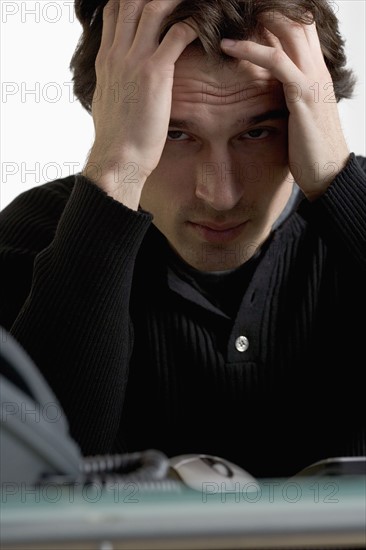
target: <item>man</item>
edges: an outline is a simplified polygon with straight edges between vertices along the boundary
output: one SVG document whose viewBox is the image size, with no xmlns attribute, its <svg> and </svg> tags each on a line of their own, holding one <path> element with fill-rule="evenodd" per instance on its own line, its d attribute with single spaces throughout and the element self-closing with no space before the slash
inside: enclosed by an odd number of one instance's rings
<svg viewBox="0 0 366 550">
<path fill-rule="evenodd" d="M 74 56 L 75 90 L 84 106 L 91 106 L 95 127 L 95 140 L 82 173 L 25 192 L 3 211 L 1 254 L 3 275 L 0 322 L 18 339 L 42 371 L 66 410 L 73 435 L 85 454 L 157 448 L 170 455 L 204 452 L 232 460 L 257 477 L 291 475 L 312 462 L 332 456 L 366 454 L 361 390 L 365 304 L 366 200 L 365 161 L 349 152 L 341 127 L 335 100 L 349 95 L 354 81 L 344 68 L 345 58 L 334 15 L 325 2 L 305 2 L 301 9 L 276 0 L 270 13 L 265 2 L 158 0 L 131 2 L 112 0 L 103 8 L 77 1 L 76 11 L 84 27 L 83 40 Z M 240 38 L 233 46 L 220 41 L 221 37 Z"/>
</svg>

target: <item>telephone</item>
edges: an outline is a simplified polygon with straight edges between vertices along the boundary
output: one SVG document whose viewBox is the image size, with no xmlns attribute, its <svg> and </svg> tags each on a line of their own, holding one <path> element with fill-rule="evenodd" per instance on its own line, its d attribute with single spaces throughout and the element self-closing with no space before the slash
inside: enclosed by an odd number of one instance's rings
<svg viewBox="0 0 366 550">
<path fill-rule="evenodd" d="M 1 406 L 0 425 L 0 486 L 8 482 L 32 485 L 61 478 L 74 482 L 85 483 L 98 480 L 103 483 L 110 479 L 132 482 L 154 482 L 165 489 L 178 490 L 180 485 L 176 480 L 166 480 L 169 469 L 169 460 L 162 452 L 152 449 L 142 452 L 109 456 L 83 457 L 77 444 L 70 436 L 68 423 L 60 403 L 26 352 L 7 331 L 0 327 L 0 402 Z"/>
</svg>

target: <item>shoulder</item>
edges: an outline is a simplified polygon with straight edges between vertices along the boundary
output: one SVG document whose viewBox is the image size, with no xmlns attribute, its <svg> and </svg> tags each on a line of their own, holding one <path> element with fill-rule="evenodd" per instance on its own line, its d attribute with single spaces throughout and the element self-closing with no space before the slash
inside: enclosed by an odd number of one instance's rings
<svg viewBox="0 0 366 550">
<path fill-rule="evenodd" d="M 55 206 L 64 207 L 70 195 L 75 183 L 76 175 L 70 175 L 70 176 L 48 182 L 21 193 L 1 212 L 1 216 L 8 216 L 16 210 L 31 211 L 38 211 L 46 212 L 50 206 Z"/>
<path fill-rule="evenodd" d="M 355 158 L 357 162 L 366 174 L 366 157 L 358 155 L 356 155 Z"/>
<path fill-rule="evenodd" d="M 28 244 L 32 247 L 31 243 L 36 243 L 37 248 L 47 245 L 49 240 L 52 239 L 57 227 L 58 222 L 72 192 L 76 179 L 75 174 L 64 178 L 48 182 L 19 194 L 10 204 L 1 211 L 0 216 L 1 241 L 3 246 L 7 243 L 13 247 L 19 245 L 20 249 Z"/>
</svg>

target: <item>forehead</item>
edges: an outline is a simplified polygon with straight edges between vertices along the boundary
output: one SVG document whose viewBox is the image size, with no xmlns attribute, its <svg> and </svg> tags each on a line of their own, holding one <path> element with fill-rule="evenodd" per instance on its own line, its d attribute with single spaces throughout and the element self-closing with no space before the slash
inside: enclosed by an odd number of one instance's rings
<svg viewBox="0 0 366 550">
<path fill-rule="evenodd" d="M 184 105 L 221 106 L 234 109 L 237 107 L 251 109 L 264 104 L 268 107 L 278 107 L 284 104 L 283 86 L 269 71 L 246 61 L 223 62 L 222 64 L 215 63 L 199 50 L 187 48 L 183 55 L 176 61 L 173 85 L 173 109 Z"/>
</svg>

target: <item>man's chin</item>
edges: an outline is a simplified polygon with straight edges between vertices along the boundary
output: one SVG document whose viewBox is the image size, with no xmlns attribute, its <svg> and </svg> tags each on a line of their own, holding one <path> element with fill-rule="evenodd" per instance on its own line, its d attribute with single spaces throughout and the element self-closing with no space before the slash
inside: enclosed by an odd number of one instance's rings
<svg viewBox="0 0 366 550">
<path fill-rule="evenodd" d="M 258 249 L 258 246 L 251 243 L 250 244 L 238 243 L 227 246 L 220 244 L 201 243 L 203 244 L 188 245 L 184 247 L 172 247 L 177 255 L 187 264 L 193 268 L 203 272 L 219 272 L 232 270 L 238 268 L 250 259 Z"/>
</svg>

